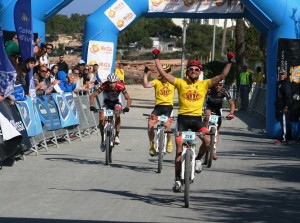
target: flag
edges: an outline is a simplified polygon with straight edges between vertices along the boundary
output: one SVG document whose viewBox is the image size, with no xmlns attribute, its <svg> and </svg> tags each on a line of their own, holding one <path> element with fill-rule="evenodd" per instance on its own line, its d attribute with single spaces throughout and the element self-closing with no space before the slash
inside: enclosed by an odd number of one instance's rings
<svg viewBox="0 0 300 223">
<path fill-rule="evenodd" d="M 18 0 L 15 5 L 14 10 L 14 19 L 15 27 L 18 38 L 19 45 L 21 56 L 24 62 L 27 58 L 34 56 L 33 55 L 33 36 L 32 23 L 32 19 L 31 0 Z M 28 85 L 29 83 L 29 94 L 32 98 L 36 98 L 35 86 L 33 78 L 33 70 L 30 70 L 29 74 L 26 75 L 26 81 Z"/>
<path fill-rule="evenodd" d="M 14 90 L 14 85 L 17 74 L 16 71 L 12 65 L 5 51 L 4 44 L 2 28 L 0 24 L 0 94 L 6 97 L 12 94 Z"/>
</svg>

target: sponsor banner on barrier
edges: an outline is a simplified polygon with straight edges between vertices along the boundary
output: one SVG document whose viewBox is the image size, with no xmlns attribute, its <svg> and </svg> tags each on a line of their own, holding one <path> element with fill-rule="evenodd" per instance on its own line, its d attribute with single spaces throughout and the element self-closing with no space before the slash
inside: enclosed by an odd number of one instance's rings
<svg viewBox="0 0 300 223">
<path fill-rule="evenodd" d="M 26 150 L 26 149 L 30 149 L 32 146 L 28 137 L 28 135 L 24 124 L 23 123 L 21 116 L 17 108 L 16 107 L 11 105 L 9 100 L 5 100 L 1 102 L 0 103 L 0 112 L 5 116 L 18 132 L 22 135 L 21 144 L 23 145 L 23 149 Z M 3 131 L 5 130 L 3 129 L 2 129 Z"/>
<path fill-rule="evenodd" d="M 240 2 L 239 0 L 149 0 L 149 5 L 148 12 L 170 12 L 175 13 L 173 12 L 195 13 L 242 13 L 243 11 L 243 6 Z"/>
<path fill-rule="evenodd" d="M 111 72 L 112 68 L 112 64 L 114 52 L 114 44 L 113 42 L 93 41 L 89 41 L 88 51 L 87 58 L 87 64 L 93 64 L 97 63 L 99 65 L 98 70 L 98 74 L 102 82 L 106 81 L 107 75 Z"/>
<path fill-rule="evenodd" d="M 118 0 L 108 8 L 105 12 L 105 14 L 120 31 L 126 28 L 136 17 L 136 15 L 130 8 L 123 0 Z"/>
<path fill-rule="evenodd" d="M 58 113 L 58 108 L 57 110 L 56 104 L 53 99 L 52 95 L 43 95 L 45 96 L 40 96 L 36 98 L 36 107 L 41 121 L 43 125 L 43 129 L 46 130 L 55 130 L 61 128 L 61 124 Z"/>
<path fill-rule="evenodd" d="M 21 116 L 23 122 L 27 131 L 29 137 L 32 137 L 41 134 L 43 131 L 40 117 L 38 113 L 37 108 L 33 105 L 33 101 L 31 98 L 27 97 L 26 101 L 19 101 L 16 105 L 18 109 Z"/>
<path fill-rule="evenodd" d="M 62 127 L 66 127 L 76 125 L 80 124 L 79 123 L 79 118 L 77 109 L 75 104 L 74 99 L 71 93 L 70 94 L 66 93 L 68 96 L 68 102 L 67 102 L 65 94 L 53 94 L 53 97 L 55 101 L 58 108 L 59 115 L 61 124 Z M 76 112 L 74 114 L 74 110 L 75 108 Z"/>
</svg>

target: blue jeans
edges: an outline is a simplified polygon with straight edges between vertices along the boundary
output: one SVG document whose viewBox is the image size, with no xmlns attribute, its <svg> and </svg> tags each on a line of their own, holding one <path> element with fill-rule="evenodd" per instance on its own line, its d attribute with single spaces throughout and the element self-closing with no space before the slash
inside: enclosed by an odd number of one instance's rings
<svg viewBox="0 0 300 223">
<path fill-rule="evenodd" d="M 242 110 L 246 110 L 248 109 L 249 99 L 249 95 L 250 87 L 247 85 L 240 85 L 240 95 L 241 105 L 240 109 Z"/>
</svg>

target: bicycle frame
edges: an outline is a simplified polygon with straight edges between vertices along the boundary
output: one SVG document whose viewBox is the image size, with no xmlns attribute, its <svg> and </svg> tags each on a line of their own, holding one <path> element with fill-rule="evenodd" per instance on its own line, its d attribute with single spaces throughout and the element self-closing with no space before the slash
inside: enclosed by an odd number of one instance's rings
<svg viewBox="0 0 300 223">
<path fill-rule="evenodd" d="M 113 110 L 109 109 L 103 109 L 104 113 L 105 120 L 104 123 L 104 138 L 106 154 L 106 165 L 107 165 L 112 162 L 111 154 L 112 152 L 112 148 L 114 147 L 115 135 L 115 120 L 114 116 L 115 112 Z"/>
<path fill-rule="evenodd" d="M 162 116 L 156 116 L 158 117 L 159 125 L 158 123 L 157 128 L 155 136 L 154 141 L 156 145 L 156 152 L 159 153 L 159 145 L 161 139 L 163 143 L 163 145 L 162 151 L 165 155 L 166 151 L 167 141 L 167 136 L 165 124 L 168 120 L 168 117 L 164 115 L 160 115 Z M 162 140 L 161 138 L 160 140 L 162 134 L 163 136 Z"/>
<path fill-rule="evenodd" d="M 195 151 L 196 147 L 196 141 L 195 137 L 194 139 L 187 140 L 185 137 L 185 142 L 183 144 L 183 149 L 181 157 L 181 167 L 182 165 L 181 172 L 181 178 L 182 182 L 184 182 L 185 168 L 185 163 L 187 150 L 190 150 L 191 152 L 191 174 L 190 178 L 191 182 L 193 182 L 195 175 L 195 161 L 196 155 Z M 183 132 L 183 134 L 186 134 L 188 132 Z M 185 136 L 183 136 L 184 139 Z"/>
</svg>

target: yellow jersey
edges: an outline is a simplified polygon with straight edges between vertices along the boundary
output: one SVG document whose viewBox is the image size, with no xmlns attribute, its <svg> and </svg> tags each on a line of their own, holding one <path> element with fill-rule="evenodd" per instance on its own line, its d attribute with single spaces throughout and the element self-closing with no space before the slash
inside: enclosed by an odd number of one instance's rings
<svg viewBox="0 0 300 223">
<path fill-rule="evenodd" d="M 197 116 L 201 116 L 202 114 L 202 109 L 205 101 L 205 97 L 208 90 L 208 89 L 212 87 L 211 79 L 204 80 L 202 81 L 198 80 L 194 83 L 193 84 L 191 80 L 187 79 L 175 78 L 175 82 L 174 84 L 178 91 L 179 103 L 179 107 L 178 114 L 182 115 Z"/>
<path fill-rule="evenodd" d="M 173 101 L 175 90 L 175 86 L 169 83 L 170 82 L 162 83 L 160 79 L 155 79 L 151 82 L 153 82 L 155 91 L 155 99 L 156 97 L 155 105 L 172 105 L 173 107 Z"/>
<path fill-rule="evenodd" d="M 116 68 L 115 70 L 115 74 L 119 77 L 120 81 L 123 81 L 124 83 L 124 78 L 125 74 L 124 76 L 124 70 L 119 68 Z"/>
</svg>

